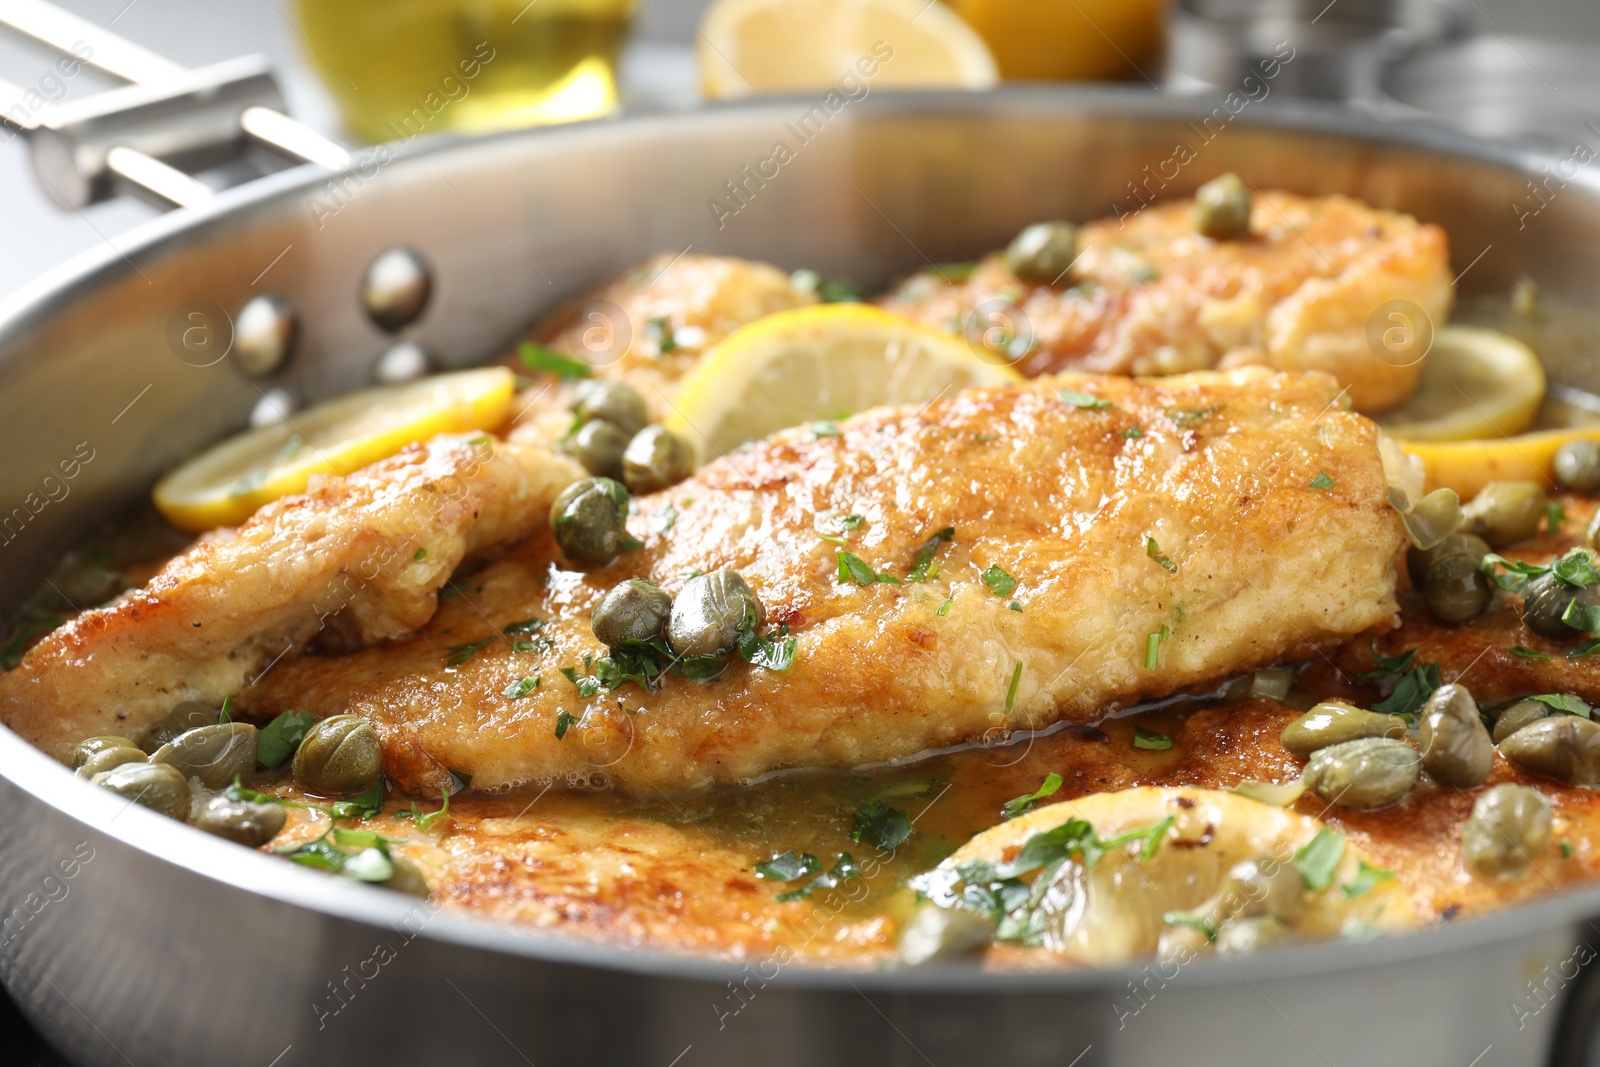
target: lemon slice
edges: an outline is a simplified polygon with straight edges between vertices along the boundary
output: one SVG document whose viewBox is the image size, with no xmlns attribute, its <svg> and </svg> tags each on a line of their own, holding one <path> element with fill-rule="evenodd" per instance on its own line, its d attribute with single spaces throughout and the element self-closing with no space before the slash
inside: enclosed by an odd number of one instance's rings
<svg viewBox="0 0 1600 1067">
<path fill-rule="evenodd" d="M 852 99 L 857 99 L 870 89 L 896 87 L 990 88 L 997 83 L 996 66 L 983 40 L 944 5 L 923 0 L 715 0 L 702 19 L 697 44 L 697 60 L 704 92 L 712 99 L 741 97 L 755 93 L 834 88 L 825 101 L 796 120 L 813 134 Z"/>
<path fill-rule="evenodd" d="M 152 496 L 159 511 L 174 526 L 196 533 L 245 520 L 259 507 L 280 497 L 304 491 L 311 476 L 320 473 L 346 474 L 394 454 L 407 445 L 443 433 L 491 428 L 503 422 L 509 412 L 515 376 L 506 368 L 494 367 L 436 376 L 405 384 L 367 389 L 311 407 L 283 423 L 243 433 L 218 444 L 173 470 L 156 485 Z"/>
<path fill-rule="evenodd" d="M 1404 404 L 1379 416 L 1376 420 L 1390 435 L 1406 443 L 1457 441 L 1499 437 L 1519 433 L 1530 425 L 1538 411 L 1546 390 L 1546 376 L 1537 355 L 1522 342 L 1496 331 L 1474 327 L 1450 326 L 1439 331 L 1425 362 L 1415 393 Z"/>
<path fill-rule="evenodd" d="M 831 419 L 881 405 L 925 403 L 968 387 L 1019 382 L 1023 379 L 1012 367 L 996 364 L 962 338 L 874 307 L 857 304 L 824 304 L 778 312 L 742 327 L 708 350 L 692 373 L 683 380 L 669 427 L 697 444 L 705 460 L 782 429 L 811 421 Z"/>
<path fill-rule="evenodd" d="M 1578 439 L 1600 440 L 1600 428 L 1561 428 L 1486 440 L 1451 442 L 1406 442 L 1403 446 L 1406 453 L 1421 459 L 1424 468 L 1426 488 L 1430 491 L 1441 487 L 1454 489 L 1463 501 L 1470 499 L 1491 481 L 1531 481 L 1548 486 L 1554 485 L 1552 470 L 1555 453 L 1567 442 Z"/>
</svg>

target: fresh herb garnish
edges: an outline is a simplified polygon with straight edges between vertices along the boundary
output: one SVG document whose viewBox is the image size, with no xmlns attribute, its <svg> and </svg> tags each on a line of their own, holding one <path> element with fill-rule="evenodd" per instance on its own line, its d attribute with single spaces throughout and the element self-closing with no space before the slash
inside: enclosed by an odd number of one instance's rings
<svg viewBox="0 0 1600 1067">
<path fill-rule="evenodd" d="M 1393 880 L 1396 875 L 1391 871 L 1373 866 L 1363 859 L 1359 861 L 1359 866 L 1356 878 L 1342 887 L 1343 891 L 1347 898 L 1353 899 L 1364 895 L 1381 882 Z"/>
<path fill-rule="evenodd" d="M 1049 772 L 1040 787 L 1032 793 L 1005 802 L 1002 809 L 1003 820 L 1013 819 L 1032 810 L 1033 806 L 1037 801 L 1053 795 L 1059 790 L 1063 782 L 1062 776 L 1054 772 Z"/>
<path fill-rule="evenodd" d="M 678 511 L 673 505 L 669 504 L 652 517 L 652 524 L 657 533 L 665 534 L 671 530 L 678 516 Z"/>
<path fill-rule="evenodd" d="M 1209 941 L 1215 941 L 1217 936 L 1216 930 L 1210 922 L 1202 917 L 1188 912 L 1180 911 L 1167 911 L 1162 916 L 1162 921 L 1164 925 L 1190 928 L 1200 933 Z"/>
<path fill-rule="evenodd" d="M 532 692 L 540 687 L 542 680 L 542 676 L 534 676 L 530 677 L 523 677 L 511 683 L 503 692 L 504 696 L 511 699 L 517 699 L 525 697 Z"/>
<path fill-rule="evenodd" d="M 903 584 L 902 579 L 883 572 L 877 572 L 861 558 L 847 551 L 839 550 L 837 554 L 837 581 L 842 584 L 852 582 L 860 586 L 868 586 L 878 582 L 893 584 Z"/>
<path fill-rule="evenodd" d="M 1004 706 L 1004 711 L 1007 715 L 1012 711 L 1023 668 L 1022 661 L 1017 661 L 1014 666 L 1012 677 L 1010 681 Z"/>
<path fill-rule="evenodd" d="M 1346 840 L 1344 835 L 1323 826 L 1312 839 L 1294 854 L 1294 861 L 1306 889 L 1312 892 L 1318 892 L 1329 886 L 1344 854 Z"/>
<path fill-rule="evenodd" d="M 1171 749 L 1174 745 L 1174 739 L 1164 734 L 1146 729 L 1136 725 L 1133 742 L 1135 748 L 1141 749 L 1162 751 Z"/>
<path fill-rule="evenodd" d="M 13 627 L 10 636 L 0 648 L 0 669 L 7 671 L 15 669 L 33 643 L 34 639 L 59 627 L 66 620 L 61 616 L 52 614 L 20 621 Z"/>
<path fill-rule="evenodd" d="M 940 606 L 936 611 L 937 617 L 943 617 L 947 615 L 953 603 L 953 598 L 947 598 L 942 602 Z"/>
<path fill-rule="evenodd" d="M 836 516 L 831 520 L 837 528 L 843 531 L 852 531 L 860 527 L 865 520 L 860 514 L 850 514 L 842 516 Z"/>
<path fill-rule="evenodd" d="M 1174 408 L 1166 409 L 1164 413 L 1175 426 L 1180 429 L 1187 429 L 1219 410 L 1221 406 L 1209 406 L 1204 408 L 1188 410 Z"/>
<path fill-rule="evenodd" d="M 557 740 L 562 740 L 570 728 L 578 721 L 576 717 L 562 709 L 557 716 L 554 729 L 554 735 Z"/>
<path fill-rule="evenodd" d="M 1567 694 L 1540 694 L 1525 698 L 1542 704 L 1556 712 L 1584 718 L 1590 718 L 1593 709 L 1588 703 L 1573 695 Z"/>
<path fill-rule="evenodd" d="M 220 725 L 232 723 L 232 715 L 233 699 L 231 695 L 224 698 L 223 702 L 219 710 L 219 715 L 218 724 Z"/>
<path fill-rule="evenodd" d="M 780 881 L 792 881 L 808 874 L 821 873 L 821 864 L 817 857 L 810 853 L 797 854 L 791 850 L 754 865 L 754 871 L 759 878 Z"/>
<path fill-rule="evenodd" d="M 954 538 L 954 526 L 943 528 L 931 536 L 915 553 L 907 580 L 914 582 L 926 581 L 931 577 L 937 577 L 938 567 L 935 556 L 941 546 Z"/>
<path fill-rule="evenodd" d="M 258 764 L 265 769 L 272 770 L 283 764 L 296 750 L 315 721 L 314 717 L 308 713 L 291 710 L 279 714 L 266 726 L 261 729 L 258 736 Z"/>
<path fill-rule="evenodd" d="M 294 862 L 363 882 L 372 883 L 386 882 L 395 875 L 395 867 L 389 846 L 401 841 L 374 832 L 331 828 L 313 841 L 282 846 L 273 851 Z"/>
<path fill-rule="evenodd" d="M 587 364 L 570 356 L 544 346 L 523 342 L 518 348 L 518 356 L 525 367 L 531 370 L 548 372 L 562 380 L 583 379 L 592 377 L 592 368 Z"/>
<path fill-rule="evenodd" d="M 1523 658 L 1533 660 L 1549 660 L 1553 658 L 1550 654 L 1533 650 L 1524 646 L 1519 645 L 1507 649 L 1509 654 Z"/>
<path fill-rule="evenodd" d="M 850 852 L 843 852 L 828 871 L 822 873 L 820 860 L 811 853 L 796 854 L 791 850 L 766 861 L 757 863 L 754 869 L 758 877 L 775 881 L 790 882 L 812 875 L 816 876 L 807 884 L 778 894 L 775 899 L 780 902 L 788 902 L 808 897 L 816 889 L 833 887 L 843 880 L 862 877 L 858 867 Z"/>
<path fill-rule="evenodd" d="M 1069 389 L 1061 389 L 1059 395 L 1063 401 L 1077 408 L 1091 410 L 1108 408 L 1112 406 L 1111 402 L 1088 393 Z"/>
<path fill-rule="evenodd" d="M 868 845 L 880 851 L 890 851 L 905 841 L 912 834 L 912 825 L 906 811 L 890 806 L 881 798 L 853 813 L 852 824 L 849 836 L 852 841 Z"/>
<path fill-rule="evenodd" d="M 946 283 L 958 284 L 967 281 L 978 265 L 976 261 L 967 261 L 954 263 L 938 264 L 930 268 L 933 273 Z"/>
<path fill-rule="evenodd" d="M 1376 670 L 1364 673 L 1361 677 L 1371 679 L 1399 678 L 1389 696 L 1372 707 L 1376 713 L 1396 715 L 1412 721 L 1430 696 L 1443 684 L 1437 664 L 1412 665 L 1416 652 L 1415 648 L 1395 657 L 1386 657 L 1377 653 L 1374 642 L 1369 634 L 1369 648 L 1377 666 Z"/>
<path fill-rule="evenodd" d="M 646 336 L 656 344 L 659 355 L 666 355 L 676 350 L 680 347 L 676 338 L 670 318 L 662 316 L 650 319 L 646 325 Z"/>
<path fill-rule="evenodd" d="M 1119 436 L 1126 439 L 1137 439 L 1145 436 L 1145 432 L 1138 426 L 1131 426 L 1119 432 Z"/>
<path fill-rule="evenodd" d="M 1377 652 L 1373 635 L 1369 633 L 1369 651 L 1378 669 L 1359 675 L 1365 679 L 1378 679 L 1402 674 L 1409 669 L 1416 654 L 1416 649 L 1408 650 L 1397 656 L 1387 657 Z"/>
<path fill-rule="evenodd" d="M 738 639 L 738 649 L 743 659 L 750 664 L 774 671 L 785 671 L 792 665 L 797 649 L 797 639 L 788 635 L 787 626 L 782 626 L 766 635 L 758 635 L 751 629 L 742 630 Z"/>
<path fill-rule="evenodd" d="M 1154 537 L 1147 535 L 1146 550 L 1148 557 L 1170 573 L 1177 573 L 1178 565 L 1162 552 L 1158 543 Z"/>
<path fill-rule="evenodd" d="M 449 647 L 445 665 L 449 668 L 460 667 L 470 660 L 480 650 L 496 641 L 498 637 L 490 637 L 482 640 Z"/>
<path fill-rule="evenodd" d="M 1521 593 L 1529 581 L 1547 574 L 1552 575 L 1562 584 L 1572 588 L 1583 589 L 1600 582 L 1600 568 L 1596 567 L 1594 555 L 1588 550 L 1578 546 L 1547 564 L 1539 565 L 1511 561 L 1492 553 L 1485 556 L 1480 566 L 1481 572 L 1502 590 Z M 1499 568 L 1504 568 L 1507 573 L 1500 575 Z"/>
<path fill-rule="evenodd" d="M 403 817 L 411 818 L 419 830 L 426 831 L 432 828 L 435 824 L 449 817 L 448 816 L 451 795 L 449 791 L 443 791 L 441 799 L 441 807 L 434 812 L 424 812 L 418 809 L 414 800 L 411 805 L 410 810 L 399 814 Z"/>
<path fill-rule="evenodd" d="M 380 775 L 365 792 L 353 798 L 336 801 L 326 808 L 334 820 L 346 819 L 351 820 L 368 818 L 376 815 L 381 811 L 384 794 L 385 779 Z"/>
<path fill-rule="evenodd" d="M 1161 645 L 1170 637 L 1171 630 L 1167 624 L 1163 624 L 1159 631 L 1148 634 L 1145 657 L 1145 669 L 1150 670 L 1156 669 L 1158 665 Z"/>
<path fill-rule="evenodd" d="M 980 576 L 982 583 L 992 591 L 997 597 L 1009 597 L 1018 585 L 1018 580 L 997 565 L 991 565 L 982 572 Z"/>
<path fill-rule="evenodd" d="M 1333 479 L 1324 471 L 1319 471 L 1309 484 L 1309 488 L 1322 490 L 1334 487 L 1335 483 Z"/>
<path fill-rule="evenodd" d="M 1566 841 L 1559 841 L 1558 846 L 1564 859 L 1570 859 L 1574 853 L 1574 849 L 1570 842 Z"/>
<path fill-rule="evenodd" d="M 421 561 L 426 557 L 427 553 L 426 547 L 419 547 L 413 555 L 413 561 Z"/>
</svg>

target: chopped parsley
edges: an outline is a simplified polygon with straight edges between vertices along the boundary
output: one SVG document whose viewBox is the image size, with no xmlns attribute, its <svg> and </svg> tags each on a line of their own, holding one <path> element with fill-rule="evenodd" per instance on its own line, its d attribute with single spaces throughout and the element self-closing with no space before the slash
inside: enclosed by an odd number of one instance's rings
<svg viewBox="0 0 1600 1067">
<path fill-rule="evenodd" d="M 811 881 L 802 886 L 777 894 L 775 899 L 780 902 L 788 902 L 808 897 L 816 889 L 833 887 L 845 880 L 862 877 L 859 868 L 849 851 L 841 853 L 833 866 L 824 873 L 821 869 L 821 861 L 811 853 L 796 854 L 791 850 L 754 866 L 758 877 L 775 881 L 790 882 L 814 875 Z"/>
<path fill-rule="evenodd" d="M 1167 624 L 1163 624 L 1159 631 L 1148 634 L 1145 658 L 1145 669 L 1154 670 L 1158 666 L 1160 650 L 1162 643 L 1169 639 L 1171 631 Z"/>
<path fill-rule="evenodd" d="M 1573 695 L 1567 694 L 1540 694 L 1525 698 L 1542 704 L 1556 712 L 1584 718 L 1590 718 L 1593 709 L 1588 703 Z"/>
<path fill-rule="evenodd" d="M 22 659 L 37 638 L 52 631 L 62 625 L 65 620 L 61 615 L 48 614 L 39 617 L 20 621 L 14 625 L 8 638 L 0 648 L 0 670 L 9 671 L 20 665 Z"/>
<path fill-rule="evenodd" d="M 586 363 L 550 348 L 524 341 L 518 348 L 518 356 L 525 367 L 531 370 L 547 372 L 562 380 L 585 379 L 592 376 L 592 368 Z"/>
<path fill-rule="evenodd" d="M 596 695 L 601 687 L 600 681 L 594 676 L 579 676 L 574 667 L 557 668 L 561 674 L 577 688 L 577 693 L 580 699 L 586 699 Z M 566 731 L 558 724 L 556 737 L 560 738 Z"/>
<path fill-rule="evenodd" d="M 431 829 L 434 825 L 448 817 L 451 792 L 445 791 L 442 795 L 440 808 L 432 812 L 424 812 L 418 809 L 414 800 L 411 805 L 410 810 L 399 813 L 402 817 L 411 818 L 419 830 L 425 831 Z"/>
<path fill-rule="evenodd" d="M 1168 750 L 1174 747 L 1174 739 L 1167 735 L 1138 726 L 1135 726 L 1133 743 L 1135 748 L 1160 751 Z"/>
<path fill-rule="evenodd" d="M 999 597 L 1009 597 L 1018 585 L 1018 580 L 997 565 L 992 565 L 981 573 L 980 577 L 983 584 Z"/>
<path fill-rule="evenodd" d="M 1335 483 L 1333 479 L 1324 471 L 1319 471 L 1317 475 L 1309 482 L 1309 488 L 1321 490 L 1334 487 Z"/>
<path fill-rule="evenodd" d="M 906 840 L 912 834 L 912 824 L 905 810 L 890 806 L 883 799 L 878 799 L 853 813 L 849 837 L 854 842 L 868 845 L 880 851 L 891 851 Z"/>
<path fill-rule="evenodd" d="M 1170 573 L 1177 573 L 1178 565 L 1161 551 L 1159 544 L 1153 536 L 1147 535 L 1146 550 L 1148 557 Z"/>
<path fill-rule="evenodd" d="M 334 827 L 314 840 L 280 847 L 273 851 L 293 862 L 343 876 L 352 880 L 369 883 L 384 883 L 394 876 L 395 867 L 389 846 L 400 841 L 371 831 L 351 830 Z"/>
<path fill-rule="evenodd" d="M 1309 842 L 1295 853 L 1294 862 L 1308 891 L 1319 892 L 1330 885 L 1344 853 L 1346 840 L 1343 835 L 1324 826 Z"/>
<path fill-rule="evenodd" d="M 907 577 L 907 581 L 920 582 L 925 581 L 932 577 L 937 577 L 938 567 L 935 556 L 942 545 L 954 539 L 954 526 L 943 528 L 931 536 L 915 553 L 910 570 Z"/>
<path fill-rule="evenodd" d="M 958 284 L 968 280 L 977 267 L 977 261 L 967 261 L 963 262 L 934 265 L 931 270 L 941 281 L 953 284 Z"/>
<path fill-rule="evenodd" d="M 1428 698 L 1443 684 L 1438 664 L 1412 665 L 1417 650 L 1409 650 L 1399 656 L 1385 657 L 1376 652 L 1375 645 L 1369 635 L 1369 646 L 1378 668 L 1361 676 L 1370 679 L 1397 679 L 1390 694 L 1372 707 L 1375 713 L 1397 715 L 1412 723 Z"/>
<path fill-rule="evenodd" d="M 1204 408 L 1188 410 L 1174 408 L 1166 409 L 1164 413 L 1173 424 L 1179 429 L 1189 429 L 1195 424 L 1219 410 L 1219 406 L 1210 406 Z"/>
<path fill-rule="evenodd" d="M 949 610 L 953 604 L 953 598 L 946 598 L 936 612 L 936 616 L 943 617 L 948 614 Z"/>
<path fill-rule="evenodd" d="M 262 767 L 270 770 L 282 765 L 296 750 L 315 721 L 313 716 L 308 713 L 290 710 L 280 714 L 259 731 L 257 763 Z"/>
<path fill-rule="evenodd" d="M 232 723 L 232 716 L 233 700 L 232 695 L 225 697 L 219 711 L 219 717 L 218 721 L 219 725 Z"/>
<path fill-rule="evenodd" d="M 1346 884 L 1341 888 L 1347 898 L 1353 899 L 1364 895 L 1381 882 L 1393 880 L 1396 875 L 1391 871 L 1373 866 L 1363 859 L 1359 863 L 1358 873 L 1354 881 Z"/>
<path fill-rule="evenodd" d="M 1108 408 L 1112 406 L 1111 402 L 1088 393 L 1069 389 L 1061 389 L 1059 395 L 1063 401 L 1077 408 L 1091 410 Z"/>
<path fill-rule="evenodd" d="M 1574 849 L 1570 842 L 1566 841 L 1562 841 L 1557 843 L 1564 859 L 1571 859 L 1574 853 Z"/>
<path fill-rule="evenodd" d="M 1049 772 L 1040 787 L 1033 793 L 1015 798 L 1006 802 L 1002 809 L 1002 819 L 1007 820 L 1012 819 L 1031 811 L 1037 801 L 1053 795 L 1059 790 L 1063 782 L 1062 776 L 1054 772 Z"/>
<path fill-rule="evenodd" d="M 540 687 L 542 680 L 541 675 L 531 677 L 523 677 L 512 683 L 502 692 L 504 696 L 511 699 L 517 699 L 525 697 Z"/>
<path fill-rule="evenodd" d="M 783 626 L 765 636 L 756 634 L 753 629 L 742 630 L 738 639 L 738 649 L 743 659 L 750 664 L 774 671 L 785 671 L 792 665 L 797 649 L 797 639 L 788 635 L 787 627 Z"/>
<path fill-rule="evenodd" d="M 877 582 L 883 582 L 893 584 L 903 584 L 902 580 L 892 575 L 876 571 L 861 558 L 847 551 L 839 550 L 837 554 L 837 581 L 842 584 L 853 582 L 861 587 L 869 586 Z"/>
<path fill-rule="evenodd" d="M 449 668 L 460 667 L 470 660 L 480 650 L 496 641 L 499 637 L 490 637 L 482 640 L 449 647 L 445 665 Z"/>
<path fill-rule="evenodd" d="M 1136 439 L 1144 437 L 1145 433 L 1139 426 L 1135 425 L 1127 428 L 1119 432 L 1119 436 L 1126 439 Z"/>
<path fill-rule="evenodd" d="M 646 334 L 657 346 L 659 355 L 665 355 L 675 351 L 680 347 L 674 333 L 670 318 L 663 316 L 650 319 L 646 325 Z"/>
<path fill-rule="evenodd" d="M 502 631 L 512 642 L 513 650 L 517 652 L 530 651 L 542 652 L 551 651 L 555 648 L 554 642 L 538 633 L 547 625 L 547 620 L 534 618 L 508 624 Z"/>
<path fill-rule="evenodd" d="M 1012 601 L 1007 604 L 1008 609 L 1020 613 L 1024 612 L 1023 605 L 1017 601 Z"/>
<path fill-rule="evenodd" d="M 1556 501 L 1549 501 L 1546 506 L 1546 525 L 1548 534 L 1555 534 L 1559 532 L 1560 523 L 1565 520 L 1566 516 L 1563 505 Z"/>
<path fill-rule="evenodd" d="M 860 527 L 865 521 L 862 515 L 856 514 L 847 515 L 834 517 L 832 521 L 837 528 L 843 531 L 852 531 Z"/>
<path fill-rule="evenodd" d="M 557 716 L 554 729 L 554 734 L 557 740 L 562 740 L 570 728 L 578 721 L 576 717 L 562 709 Z"/>
<path fill-rule="evenodd" d="M 1005 713 L 1009 714 L 1013 708 L 1018 687 L 1023 669 L 1022 661 L 1016 661 L 1005 701 L 1004 708 Z"/>
<path fill-rule="evenodd" d="M 1481 564 L 1482 573 L 1501 589 L 1521 593 L 1529 581 L 1547 574 L 1553 575 L 1558 582 L 1571 588 L 1583 589 L 1600 582 L 1600 568 L 1596 567 L 1594 555 L 1588 549 L 1574 548 L 1547 564 L 1539 565 L 1510 561 L 1496 554 L 1486 555 Z M 1498 573 L 1502 567 L 1506 574 Z"/>
<path fill-rule="evenodd" d="M 1212 923 L 1202 917 L 1189 912 L 1179 911 L 1167 911 L 1162 916 L 1162 921 L 1164 925 L 1190 928 L 1200 933 L 1209 941 L 1216 941 L 1217 933 Z"/>
<path fill-rule="evenodd" d="M 809 874 L 821 873 L 821 863 L 816 856 L 810 853 L 797 854 L 791 850 L 754 865 L 754 869 L 757 877 L 778 881 L 792 881 Z"/>
<path fill-rule="evenodd" d="M 1523 658 L 1533 660 L 1549 660 L 1553 658 L 1550 654 L 1530 649 L 1524 646 L 1519 645 L 1507 649 L 1509 654 Z"/>
<path fill-rule="evenodd" d="M 381 811 L 385 783 L 382 775 L 362 794 L 352 799 L 342 800 L 326 806 L 307 802 L 291 801 L 258 792 L 243 785 L 237 775 L 234 781 L 222 794 L 234 801 L 245 801 L 320 812 L 334 821 L 362 819 L 376 815 Z"/>
</svg>

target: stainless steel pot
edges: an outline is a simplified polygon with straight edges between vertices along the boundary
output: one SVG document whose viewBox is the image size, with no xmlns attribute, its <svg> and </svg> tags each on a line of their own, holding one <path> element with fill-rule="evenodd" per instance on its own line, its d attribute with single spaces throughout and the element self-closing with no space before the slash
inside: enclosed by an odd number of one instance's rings
<svg viewBox="0 0 1600 1067">
<path fill-rule="evenodd" d="M 423 143 L 366 154 L 343 178 L 300 167 L 157 220 L 135 239 L 75 262 L 0 307 L 0 603 L 14 603 L 61 550 L 147 487 L 166 466 L 240 425 L 267 390 L 319 398 L 368 383 L 389 339 L 363 315 L 356 293 L 365 266 L 390 247 L 411 247 L 432 267 L 435 297 L 409 336 L 447 366 L 484 359 L 559 298 L 662 248 L 739 254 L 880 283 L 903 271 L 997 247 L 1031 219 L 1114 215 L 1235 168 L 1260 186 L 1354 195 L 1446 226 L 1465 292 L 1502 292 L 1526 273 L 1549 295 L 1588 305 L 1600 275 L 1600 179 L 1582 166 L 1532 214 L 1525 183 L 1552 160 L 1436 130 L 1392 127 L 1299 104 L 1253 103 L 1241 111 L 1127 91 L 1017 89 L 985 95 L 875 95 L 848 104 L 802 142 L 794 125 L 817 101 L 793 99 L 672 116 Z M 597 1064 L 685 1067 L 707 1064 L 1089 1064 L 1355 1062 L 1442 1065 L 1581 1061 L 1592 992 L 1582 966 L 1600 946 L 1600 887 L 1398 939 L 1289 949 L 1246 960 L 1082 973 L 989 976 L 966 971 L 846 974 L 763 961 L 713 964 L 434 913 L 384 892 L 349 886 L 199 834 L 83 783 L 3 729 L 0 736 L 0 978 L 36 1025 L 73 1059 L 90 1065 Z M 202 366 L 170 338 L 196 306 L 232 311 L 263 292 L 281 297 L 299 316 L 298 348 L 274 378 L 249 379 L 228 358 Z M 1571 384 L 1600 387 L 1600 367 L 1578 361 L 1555 372 Z M 794 157 L 765 179 L 757 167 L 781 139 Z M 70 481 L 56 465 L 92 449 Z"/>
</svg>

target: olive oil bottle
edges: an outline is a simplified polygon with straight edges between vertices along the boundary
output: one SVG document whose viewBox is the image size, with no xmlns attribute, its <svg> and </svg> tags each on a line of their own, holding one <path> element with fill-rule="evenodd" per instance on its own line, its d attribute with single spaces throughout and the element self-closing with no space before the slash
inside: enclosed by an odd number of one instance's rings
<svg viewBox="0 0 1600 1067">
<path fill-rule="evenodd" d="M 389 141 L 447 129 L 483 130 L 580 119 L 606 113 L 616 102 L 615 63 L 638 0 L 295 0 L 308 57 L 339 104 L 351 134 L 369 141 Z"/>
</svg>

